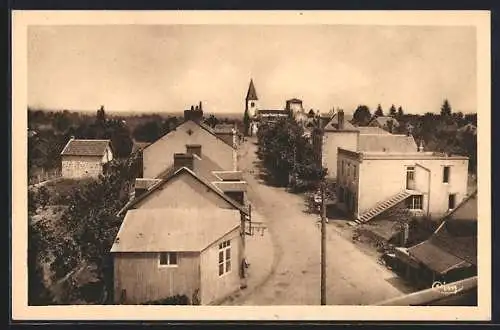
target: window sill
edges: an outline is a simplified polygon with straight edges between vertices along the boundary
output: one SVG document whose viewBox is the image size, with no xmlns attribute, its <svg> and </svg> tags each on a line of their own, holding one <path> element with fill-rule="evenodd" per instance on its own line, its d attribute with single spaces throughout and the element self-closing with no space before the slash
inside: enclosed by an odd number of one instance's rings
<svg viewBox="0 0 500 330">
<path fill-rule="evenodd" d="M 159 265 L 158 268 L 178 268 L 178 267 L 177 263 L 176 265 Z"/>
<path fill-rule="evenodd" d="M 232 270 L 231 270 L 227 272 L 226 272 L 221 275 L 219 275 L 219 278 L 223 278 L 224 277 L 232 272 Z"/>
</svg>

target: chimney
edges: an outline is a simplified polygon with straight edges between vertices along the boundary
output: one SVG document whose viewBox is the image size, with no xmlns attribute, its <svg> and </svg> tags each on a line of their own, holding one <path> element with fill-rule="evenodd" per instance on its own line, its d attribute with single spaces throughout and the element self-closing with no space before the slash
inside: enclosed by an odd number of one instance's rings
<svg viewBox="0 0 500 330">
<path fill-rule="evenodd" d="M 190 169 L 191 170 L 193 170 L 193 156 L 192 154 L 182 153 L 175 153 L 174 156 L 174 167 L 176 170 L 182 167 L 186 167 Z"/>
<path fill-rule="evenodd" d="M 340 130 L 344 129 L 344 113 L 342 109 L 340 110 L 339 110 L 337 115 L 338 117 L 338 129 Z"/>
<path fill-rule="evenodd" d="M 199 110 L 202 111 L 202 103 L 203 102 L 199 101 Z"/>
<path fill-rule="evenodd" d="M 191 155 L 195 154 L 200 157 L 202 156 L 201 152 L 201 148 L 202 148 L 200 144 L 189 144 L 187 145 L 186 146 L 186 153 Z"/>
<path fill-rule="evenodd" d="M 423 144 L 423 140 L 421 140 L 419 146 L 418 145 L 418 150 L 419 152 L 423 152 L 424 150 Z"/>
</svg>

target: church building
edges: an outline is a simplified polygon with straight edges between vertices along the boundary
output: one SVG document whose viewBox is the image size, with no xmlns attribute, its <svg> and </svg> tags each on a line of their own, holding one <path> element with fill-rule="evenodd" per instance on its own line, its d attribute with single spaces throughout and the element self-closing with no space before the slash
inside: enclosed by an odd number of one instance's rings
<svg viewBox="0 0 500 330">
<path fill-rule="evenodd" d="M 245 112 L 247 112 L 250 118 L 248 134 L 252 136 L 256 135 L 258 128 L 259 123 L 266 121 L 275 121 L 280 118 L 284 118 L 289 117 L 292 112 L 292 108 L 286 107 L 283 109 L 262 109 L 260 106 L 259 101 L 253 81 L 251 78 L 245 101 Z M 302 101 L 295 99 L 294 98 L 295 102 L 289 104 L 294 106 L 296 110 L 296 104 L 298 100 L 301 108 Z M 287 106 L 289 103 L 287 100 Z"/>
</svg>

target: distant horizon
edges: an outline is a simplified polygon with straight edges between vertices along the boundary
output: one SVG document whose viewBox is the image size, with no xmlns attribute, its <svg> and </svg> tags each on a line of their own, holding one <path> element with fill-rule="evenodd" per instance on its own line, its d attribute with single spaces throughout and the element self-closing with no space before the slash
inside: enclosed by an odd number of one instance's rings
<svg viewBox="0 0 500 330">
<path fill-rule="evenodd" d="M 184 111 L 190 109 L 186 109 L 177 111 L 161 111 L 139 110 L 111 110 L 104 107 L 105 113 L 109 114 L 118 115 L 128 115 L 132 114 L 135 115 L 172 114 L 176 114 L 183 115 Z M 89 113 L 94 113 L 101 108 L 99 107 L 93 110 L 87 109 L 68 109 L 70 108 L 53 109 L 34 107 L 28 106 L 28 110 L 34 111 L 53 112 L 61 112 L 65 110 L 70 112 Z M 203 114 L 212 114 L 216 116 L 239 115 L 243 116 L 244 112 L 231 112 L 217 113 L 209 111 L 203 110 Z M 403 106 L 403 113 L 406 115 L 424 115 L 427 113 L 440 114 L 440 109 L 437 111 L 429 111 L 417 113 L 406 112 Z M 458 111 L 452 108 L 452 113 L 462 112 L 463 115 L 477 114 L 477 112 L 468 112 Z M 344 113 L 350 115 L 354 114 L 355 110 L 349 111 L 344 109 Z M 371 114 L 373 115 L 376 109 L 369 107 Z M 387 108 L 387 112 L 384 108 L 384 116 L 389 116 L 388 110 Z M 328 112 L 319 112 L 322 114 L 326 114 Z M 399 107 L 395 104 L 396 109 Z"/>
</svg>

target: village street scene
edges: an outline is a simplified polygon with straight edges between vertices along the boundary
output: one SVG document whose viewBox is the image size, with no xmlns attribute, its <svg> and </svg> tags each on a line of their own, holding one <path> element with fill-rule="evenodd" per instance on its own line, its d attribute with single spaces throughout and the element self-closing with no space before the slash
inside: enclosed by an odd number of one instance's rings
<svg viewBox="0 0 500 330">
<path fill-rule="evenodd" d="M 207 305 L 240 306 L 304 305 L 432 305 L 477 306 L 477 120 L 475 70 L 475 30 L 464 27 L 325 27 L 261 26 L 234 28 L 166 25 L 154 27 L 137 26 L 95 27 L 44 26 L 29 30 L 28 181 L 28 304 L 33 305 Z M 370 41 L 330 57 L 331 51 L 356 39 Z M 291 54 L 297 40 L 314 51 L 307 55 Z M 376 59 L 366 60 L 365 55 L 382 46 L 387 48 Z M 69 76 L 75 77 L 74 89 L 62 81 Z M 445 76 L 461 68 L 454 78 Z"/>
</svg>

